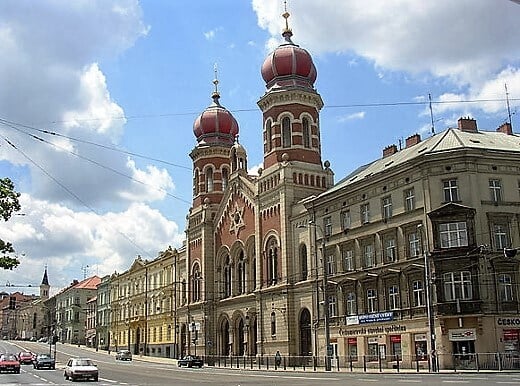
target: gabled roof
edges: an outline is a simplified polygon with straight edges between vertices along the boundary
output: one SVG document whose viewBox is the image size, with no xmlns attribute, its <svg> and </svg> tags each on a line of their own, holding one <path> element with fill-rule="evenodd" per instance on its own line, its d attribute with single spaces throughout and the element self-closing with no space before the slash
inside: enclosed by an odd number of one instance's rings
<svg viewBox="0 0 520 386">
<path fill-rule="evenodd" d="M 101 281 L 100 277 L 96 276 L 92 276 L 84 280 L 73 286 L 73 288 L 78 289 L 96 289 L 99 284 Z"/>
<path fill-rule="evenodd" d="M 387 171 L 414 160 L 427 155 L 434 155 L 452 152 L 465 149 L 486 150 L 500 152 L 513 152 L 520 156 L 520 137 L 517 133 L 509 135 L 501 132 L 492 132 L 486 131 L 470 132 L 451 128 L 446 130 L 412 146 L 403 149 L 389 156 L 377 160 L 366 165 L 360 167 L 341 180 L 330 189 L 317 196 L 322 197 L 337 191 L 371 176 Z"/>
</svg>

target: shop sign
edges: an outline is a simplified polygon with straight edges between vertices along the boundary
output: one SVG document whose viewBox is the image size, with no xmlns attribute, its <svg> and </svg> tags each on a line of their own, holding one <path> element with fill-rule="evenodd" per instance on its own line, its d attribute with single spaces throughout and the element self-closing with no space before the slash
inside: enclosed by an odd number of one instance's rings
<svg viewBox="0 0 520 386">
<path fill-rule="evenodd" d="M 497 321 L 497 325 L 502 326 L 519 326 L 520 328 L 520 317 L 515 317 L 505 318 L 499 317 L 501 318 L 497 318 L 496 323 Z"/>
<path fill-rule="evenodd" d="M 390 321 L 394 319 L 393 311 L 389 311 L 391 312 L 383 312 L 370 314 L 360 315 L 359 318 L 359 323 L 362 324 L 373 323 L 377 322 Z"/>
<path fill-rule="evenodd" d="M 503 333 L 504 340 L 518 340 L 520 336 L 520 330 L 512 329 L 505 329 L 504 328 Z"/>
<path fill-rule="evenodd" d="M 417 341 L 426 341 L 427 339 L 427 338 L 426 334 L 415 334 L 414 336 L 414 340 Z"/>
<path fill-rule="evenodd" d="M 348 338 L 348 345 L 357 345 L 357 338 Z"/>
<path fill-rule="evenodd" d="M 378 344 L 380 339 L 380 338 L 376 336 L 377 337 L 368 337 L 367 342 L 369 344 Z"/>
<path fill-rule="evenodd" d="M 467 329 L 453 329 L 449 330 L 449 340 L 452 341 L 465 341 L 476 340 L 476 329 L 473 329 L 469 328 Z"/>
<path fill-rule="evenodd" d="M 354 316 L 347 316 L 345 317 L 346 325 L 356 325 L 360 323 L 359 321 L 359 317 L 356 315 Z"/>
<path fill-rule="evenodd" d="M 401 343 L 401 335 L 391 335 L 390 338 L 390 342 L 395 343 Z"/>
</svg>

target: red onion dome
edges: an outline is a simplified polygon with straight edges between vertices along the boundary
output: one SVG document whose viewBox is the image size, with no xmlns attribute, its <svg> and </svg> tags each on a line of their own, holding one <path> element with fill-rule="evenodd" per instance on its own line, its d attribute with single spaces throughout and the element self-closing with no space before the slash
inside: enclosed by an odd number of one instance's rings
<svg viewBox="0 0 520 386">
<path fill-rule="evenodd" d="M 269 88 L 278 83 L 279 85 L 290 84 L 313 88 L 314 83 L 317 77 L 317 72 L 311 56 L 308 51 L 295 44 L 291 41 L 292 32 L 287 28 L 283 34 L 285 41 L 270 54 L 265 60 L 262 66 L 261 73 L 267 87 Z"/>
<path fill-rule="evenodd" d="M 233 145 L 236 137 L 239 131 L 238 123 L 231 113 L 227 109 L 220 105 L 218 92 L 213 92 L 213 103 L 201 113 L 194 122 L 193 131 L 197 139 L 198 143 L 204 142 L 207 143 L 216 143 Z"/>
</svg>

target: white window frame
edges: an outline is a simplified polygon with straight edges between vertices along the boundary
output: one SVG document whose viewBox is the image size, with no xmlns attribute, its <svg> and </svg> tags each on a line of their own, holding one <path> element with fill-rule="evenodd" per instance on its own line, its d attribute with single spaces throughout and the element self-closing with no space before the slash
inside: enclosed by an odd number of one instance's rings
<svg viewBox="0 0 520 386">
<path fill-rule="evenodd" d="M 447 202 L 456 202 L 460 200 L 458 187 L 456 179 L 450 179 L 448 180 L 444 180 L 443 183 L 444 201 Z"/>
<path fill-rule="evenodd" d="M 388 293 L 389 309 L 391 310 L 395 310 L 400 309 L 400 297 L 399 288 L 397 285 L 393 285 L 389 287 L 388 288 Z"/>
<path fill-rule="evenodd" d="M 382 198 L 382 215 L 384 220 L 386 220 L 392 217 L 392 201 L 391 196 L 387 196 L 387 197 Z"/>
<path fill-rule="evenodd" d="M 421 239 L 418 231 L 413 231 L 408 234 L 409 251 L 410 257 L 419 257 L 422 253 L 422 248 Z"/>
<path fill-rule="evenodd" d="M 338 316 L 337 303 L 337 299 L 336 295 L 329 295 L 328 299 L 329 315 L 330 317 L 334 317 Z"/>
<path fill-rule="evenodd" d="M 356 315 L 357 313 L 357 297 L 355 292 L 348 292 L 346 298 L 346 314 L 349 315 Z"/>
<path fill-rule="evenodd" d="M 468 246 L 468 242 L 467 225 L 465 221 L 459 221 L 461 222 L 443 223 L 439 224 L 439 235 L 440 245 L 442 249 L 461 247 Z"/>
<path fill-rule="evenodd" d="M 414 301 L 414 307 L 422 307 L 426 305 L 425 300 L 425 293 L 424 282 L 421 280 L 416 280 L 412 282 L 413 299 Z"/>
<path fill-rule="evenodd" d="M 490 191 L 491 199 L 494 202 L 501 202 L 502 200 L 502 192 L 501 181 L 498 179 L 490 179 L 489 182 L 489 187 Z"/>
<path fill-rule="evenodd" d="M 360 210 L 361 220 L 362 224 L 366 224 L 370 222 L 370 208 L 369 203 L 365 203 L 360 206 Z"/>
<path fill-rule="evenodd" d="M 448 272 L 443 274 L 444 293 L 446 301 L 463 300 L 471 300 L 473 296 L 472 291 L 471 271 L 459 271 L 457 272 Z"/>
<path fill-rule="evenodd" d="M 498 277 L 498 282 L 499 294 L 500 298 L 499 300 L 503 302 L 509 302 L 513 301 L 513 293 L 512 276 L 509 274 L 499 274 Z"/>
<path fill-rule="evenodd" d="M 388 238 L 386 239 L 385 240 L 385 262 L 389 263 L 397 261 L 397 251 L 395 238 Z"/>
<path fill-rule="evenodd" d="M 327 255 L 327 273 L 329 276 L 332 275 L 336 274 L 336 264 L 335 257 L 334 253 L 331 253 Z"/>
<path fill-rule="evenodd" d="M 355 269 L 354 253 L 353 250 L 349 249 L 344 249 L 343 252 L 343 258 L 344 270 L 348 272 L 349 271 L 354 271 Z"/>
<path fill-rule="evenodd" d="M 324 228 L 323 226 L 323 228 L 325 237 L 330 237 L 332 234 L 332 220 L 331 216 L 328 216 L 323 219 Z"/>
<path fill-rule="evenodd" d="M 405 210 L 408 212 L 413 211 L 415 208 L 415 197 L 414 188 L 410 188 L 410 189 L 405 190 Z"/>
<path fill-rule="evenodd" d="M 508 236 L 508 230 L 507 225 L 503 224 L 493 224 L 493 240 L 495 245 L 495 249 L 498 250 L 502 250 L 509 247 Z"/>
<path fill-rule="evenodd" d="M 371 289 L 367 289 L 367 313 L 374 313 L 378 311 L 377 308 L 377 291 L 376 289 L 370 288 Z"/>
<path fill-rule="evenodd" d="M 347 230 L 351 228 L 351 214 L 350 210 L 347 210 L 342 212 L 342 226 L 343 230 Z"/>
<path fill-rule="evenodd" d="M 376 265 L 375 256 L 374 245 L 372 244 L 366 244 L 363 249 L 364 253 L 363 256 L 364 262 L 364 266 L 367 268 L 373 267 Z"/>
</svg>

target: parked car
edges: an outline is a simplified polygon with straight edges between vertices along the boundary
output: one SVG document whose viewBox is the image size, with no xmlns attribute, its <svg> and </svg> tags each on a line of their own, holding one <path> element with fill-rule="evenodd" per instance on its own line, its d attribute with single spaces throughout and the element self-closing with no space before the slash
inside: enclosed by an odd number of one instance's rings
<svg viewBox="0 0 520 386">
<path fill-rule="evenodd" d="M 38 354 L 34 360 L 33 363 L 33 367 L 36 369 L 46 368 L 51 369 L 55 369 L 55 359 L 50 356 L 49 354 Z"/>
<path fill-rule="evenodd" d="M 38 339 L 37 342 L 43 343 L 47 343 L 48 339 L 47 337 L 42 337 Z"/>
<path fill-rule="evenodd" d="M 72 358 L 68 360 L 68 361 L 64 369 L 64 376 L 67 381 L 69 379 L 73 381 L 79 379 L 90 379 L 96 381 L 98 381 L 99 372 L 97 367 L 91 359 L 87 358 Z"/>
<path fill-rule="evenodd" d="M 18 357 L 20 364 L 32 364 L 33 358 L 33 353 L 29 351 L 23 351 L 25 352 L 20 352 L 18 355 Z"/>
<path fill-rule="evenodd" d="M 203 360 L 198 356 L 190 355 L 188 355 L 178 360 L 178 365 L 179 367 L 186 366 L 190 368 L 195 366 L 201 368 L 203 365 Z"/>
<path fill-rule="evenodd" d="M 20 363 L 17 356 L 15 354 L 5 353 L 0 355 L 0 372 L 4 371 L 9 372 L 20 373 Z"/>
<path fill-rule="evenodd" d="M 119 350 L 116 354 L 115 358 L 116 360 L 120 360 L 131 361 L 132 359 L 132 353 L 128 350 Z"/>
</svg>

